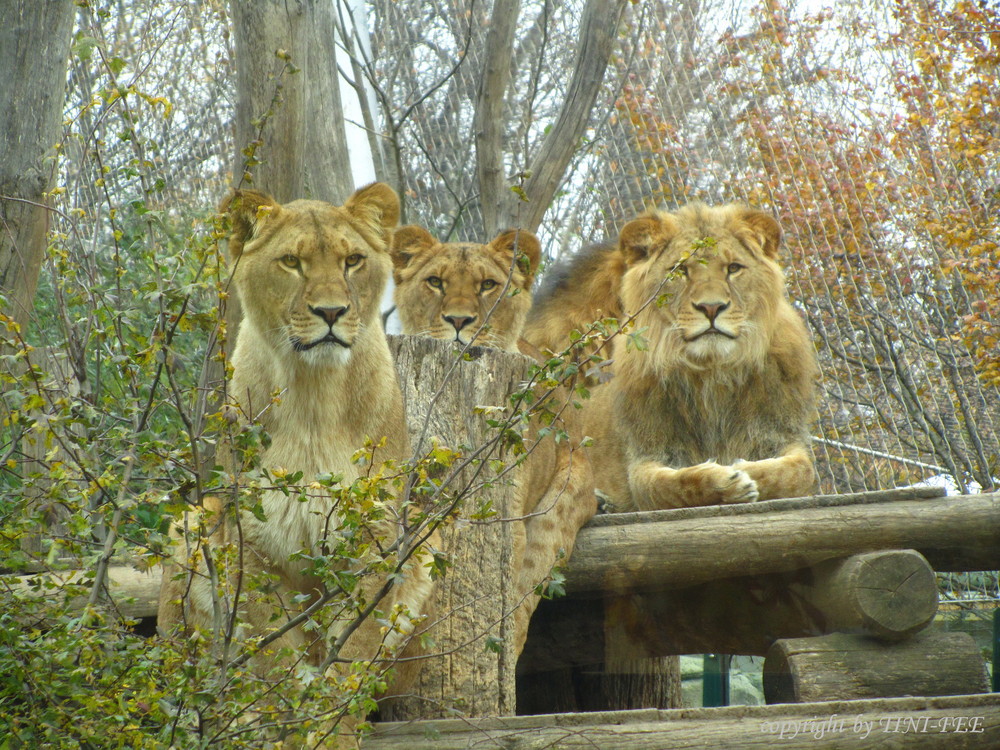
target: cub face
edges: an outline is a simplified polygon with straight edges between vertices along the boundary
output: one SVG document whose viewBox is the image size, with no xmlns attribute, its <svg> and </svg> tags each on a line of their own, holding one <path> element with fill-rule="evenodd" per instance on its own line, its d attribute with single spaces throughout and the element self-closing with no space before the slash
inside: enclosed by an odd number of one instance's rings
<svg viewBox="0 0 1000 750">
<path fill-rule="evenodd" d="M 783 275 L 776 261 L 780 236 L 779 224 L 767 214 L 736 205 L 713 208 L 693 203 L 675 214 L 654 213 L 636 219 L 623 227 L 618 244 L 628 266 L 622 281 L 622 298 L 627 312 L 633 313 L 641 309 L 636 322 L 660 337 L 649 346 L 656 356 L 669 360 L 680 358 L 692 364 L 718 364 L 764 354 L 785 296 Z M 662 318 L 651 326 L 652 316 Z"/>
<path fill-rule="evenodd" d="M 541 253 L 537 237 L 523 230 L 507 230 L 485 245 L 470 243 L 440 243 L 422 227 L 404 226 L 395 232 L 392 243 L 395 289 L 394 296 L 404 333 L 456 341 L 464 345 L 473 344 L 515 351 L 531 301 L 530 291 Z"/>
<path fill-rule="evenodd" d="M 348 361 L 353 345 L 366 326 L 379 325 L 379 303 L 392 266 L 388 251 L 389 234 L 399 218 L 398 198 L 388 186 L 376 183 L 356 192 L 341 208 L 321 201 L 299 200 L 279 206 L 268 194 L 247 190 L 235 192 L 222 206 L 232 217 L 233 233 L 230 243 L 235 282 L 247 319 L 278 354 L 313 364 L 339 365 Z"/>
</svg>

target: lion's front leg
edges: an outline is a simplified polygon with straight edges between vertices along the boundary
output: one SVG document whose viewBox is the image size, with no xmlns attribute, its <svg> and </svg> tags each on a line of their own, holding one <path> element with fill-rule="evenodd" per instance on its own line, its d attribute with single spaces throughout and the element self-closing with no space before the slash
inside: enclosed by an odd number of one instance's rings
<svg viewBox="0 0 1000 750">
<path fill-rule="evenodd" d="M 816 478 L 812 455 L 807 447 L 800 445 L 793 445 L 786 449 L 784 453 L 778 457 L 756 461 L 737 461 L 733 464 L 734 468 L 746 473 L 756 484 L 761 500 L 804 496 L 813 493 L 815 486 Z"/>
<path fill-rule="evenodd" d="M 669 468 L 656 461 L 648 460 L 633 463 L 629 468 L 629 485 L 634 505 L 640 510 L 650 510 L 733 503 L 754 502 L 760 497 L 757 484 L 749 474 L 739 468 L 708 462 L 678 469 Z"/>
</svg>

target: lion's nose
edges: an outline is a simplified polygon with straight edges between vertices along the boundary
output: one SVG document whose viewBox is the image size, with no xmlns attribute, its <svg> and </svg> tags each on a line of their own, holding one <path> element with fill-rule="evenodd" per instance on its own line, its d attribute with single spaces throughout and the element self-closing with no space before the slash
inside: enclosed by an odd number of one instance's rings
<svg viewBox="0 0 1000 750">
<path fill-rule="evenodd" d="M 310 311 L 314 314 L 324 319 L 328 325 L 333 326 L 343 314 L 347 312 L 349 308 L 348 306 L 318 307 L 310 306 Z"/>
<path fill-rule="evenodd" d="M 715 301 L 713 302 L 699 302 L 693 303 L 694 307 L 701 312 L 713 323 L 718 315 L 729 307 L 729 303 Z"/>
<path fill-rule="evenodd" d="M 444 315 L 443 318 L 455 328 L 456 332 L 460 331 L 475 320 L 475 316 L 456 316 Z"/>
</svg>

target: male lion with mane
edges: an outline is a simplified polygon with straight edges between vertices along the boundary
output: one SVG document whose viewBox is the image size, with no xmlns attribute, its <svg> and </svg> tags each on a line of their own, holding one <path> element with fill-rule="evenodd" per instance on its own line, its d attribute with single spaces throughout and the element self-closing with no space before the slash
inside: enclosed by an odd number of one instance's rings
<svg viewBox="0 0 1000 750">
<path fill-rule="evenodd" d="M 233 278 L 245 312 L 232 360 L 231 409 L 240 421 L 263 425 L 270 439 L 260 463 L 271 472 L 303 472 L 304 498 L 278 490 L 263 490 L 259 511 L 234 508 L 219 498 L 207 497 L 202 511 L 188 514 L 187 527 L 209 529 L 209 547 L 234 546 L 239 554 L 223 585 L 238 604 L 236 640 L 275 635 L 279 627 L 289 629 L 254 656 L 255 668 L 267 679 L 283 679 L 299 670 L 301 657 L 314 669 L 327 664 L 326 679 L 350 679 L 350 660 L 362 661 L 378 672 L 403 648 L 433 589 L 421 555 L 406 559 L 401 551 L 387 553 L 389 567 L 402 571 L 377 607 L 395 624 L 384 633 L 373 612 L 346 639 L 337 654 L 329 649 L 387 584 L 385 575 L 362 575 L 360 601 L 335 614 L 328 631 L 289 622 L 321 598 L 328 585 L 310 569 L 311 562 L 335 544 L 343 525 L 342 510 L 328 491 L 312 481 L 318 474 L 340 474 L 345 488 L 365 470 L 352 457 L 370 441 L 376 447 L 372 456 L 384 461 L 404 459 L 409 451 L 401 393 L 380 319 L 380 301 L 390 272 L 389 239 L 399 215 L 398 197 L 387 185 L 376 183 L 356 191 L 342 207 L 305 199 L 281 205 L 262 192 L 237 190 L 223 205 L 233 221 L 229 249 L 234 265 Z M 201 548 L 180 541 L 163 579 L 158 620 L 161 632 L 225 629 L 214 606 L 220 602 Z M 371 522 L 365 533 L 391 551 L 403 524 L 395 498 L 386 503 L 384 519 Z M 339 726 L 340 739 L 327 740 L 342 709 L 331 705 L 309 739 L 309 746 L 354 744 L 350 717 Z M 250 581 L 269 577 L 268 586 L 253 588 Z M 353 575 L 357 560 L 338 563 Z"/>
<path fill-rule="evenodd" d="M 737 204 L 713 208 L 696 202 L 673 213 L 653 211 L 626 224 L 616 244 L 592 249 L 559 274 L 559 280 L 533 310 L 526 339 L 553 350 L 560 338 L 567 347 L 569 330 L 581 327 L 581 303 L 595 316 L 609 310 L 633 321 L 644 346 L 622 333 L 614 340 L 613 376 L 584 407 L 584 431 L 595 439 L 590 457 L 599 489 L 608 496 L 615 510 L 643 510 L 800 496 L 813 490 L 815 478 L 808 428 L 815 414 L 818 370 L 814 350 L 802 320 L 789 303 L 777 258 L 781 232 L 778 223 L 767 214 Z M 562 306 L 572 310 L 559 331 L 558 312 Z M 578 289 L 581 293 L 572 305 L 563 302 Z"/>
<path fill-rule="evenodd" d="M 542 250 L 535 235 L 523 230 L 505 230 L 486 245 L 471 243 L 440 243 L 424 228 L 413 225 L 396 230 L 392 244 L 396 288 L 394 297 L 404 333 L 454 341 L 461 345 L 482 345 L 513 352 L 529 353 L 520 337 L 531 301 L 531 288 Z M 579 438 L 570 406 L 562 407 L 569 395 L 560 389 L 546 400 L 547 408 L 560 413 L 559 422 L 572 437 L 557 444 L 551 437 L 541 440 L 533 430 L 524 441 L 530 452 L 519 489 L 519 516 L 525 523 L 514 525 L 514 558 L 517 562 L 517 589 L 520 599 L 514 611 L 514 646 L 518 654 L 523 646 L 531 614 L 537 605 L 536 588 L 545 581 L 553 566 L 572 551 L 579 528 L 596 513 L 592 473 L 586 457 L 578 448 Z"/>
</svg>

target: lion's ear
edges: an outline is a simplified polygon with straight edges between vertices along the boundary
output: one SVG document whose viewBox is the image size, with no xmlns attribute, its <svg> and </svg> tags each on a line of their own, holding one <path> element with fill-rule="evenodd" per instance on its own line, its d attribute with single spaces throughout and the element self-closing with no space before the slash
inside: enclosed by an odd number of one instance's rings
<svg viewBox="0 0 1000 750">
<path fill-rule="evenodd" d="M 275 215 L 281 209 L 271 196 L 257 190 L 241 189 L 232 191 L 220 204 L 219 211 L 229 214 L 232 227 L 232 233 L 229 243 L 230 255 L 237 259 L 242 253 L 244 245 L 255 237 L 266 218 L 271 215 Z"/>
<path fill-rule="evenodd" d="M 344 209 L 353 217 L 360 221 L 371 230 L 388 241 L 388 232 L 398 224 L 400 213 L 400 205 L 398 197 L 394 190 L 386 184 L 377 182 L 361 188 L 348 198 L 344 205 Z"/>
<path fill-rule="evenodd" d="M 416 225 L 406 225 L 394 231 L 390 248 L 390 252 L 394 266 L 398 270 L 405 268 L 415 255 L 433 248 L 437 243 L 434 237 L 424 228 Z"/>
<path fill-rule="evenodd" d="M 677 226 L 670 214 L 653 213 L 635 219 L 624 226 L 619 235 L 619 248 L 629 267 L 648 258 L 655 247 L 661 246 L 670 240 L 677 231 Z"/>
<path fill-rule="evenodd" d="M 518 267 L 524 276 L 524 288 L 530 288 L 539 264 L 541 256 L 541 248 L 537 237 L 532 233 L 525 230 L 515 229 L 510 229 L 502 232 L 487 245 L 489 251 L 503 256 L 508 266 L 513 258 L 515 250 L 518 254 Z"/>
<path fill-rule="evenodd" d="M 782 232 L 779 224 L 771 215 L 764 212 L 752 209 L 746 209 L 740 217 L 743 222 L 753 231 L 761 245 L 765 255 L 773 259 L 777 259 Z"/>
</svg>

